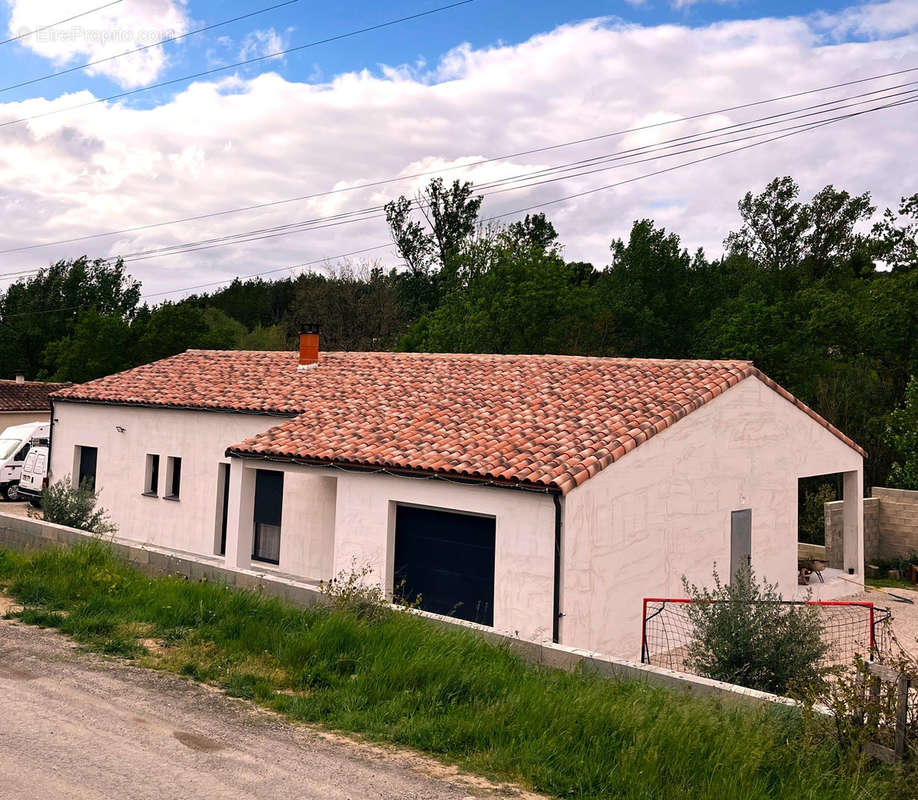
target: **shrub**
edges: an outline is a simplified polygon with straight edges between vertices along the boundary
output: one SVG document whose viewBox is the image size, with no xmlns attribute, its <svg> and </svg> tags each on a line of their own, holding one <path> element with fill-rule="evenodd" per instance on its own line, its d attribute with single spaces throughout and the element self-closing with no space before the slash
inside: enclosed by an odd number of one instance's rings
<svg viewBox="0 0 918 800">
<path fill-rule="evenodd" d="M 84 482 L 78 487 L 74 487 L 69 475 L 62 480 L 49 485 L 42 491 L 41 500 L 43 516 L 46 521 L 87 531 L 99 536 L 112 535 L 117 531 L 117 527 L 110 519 L 105 509 L 97 507 L 98 495 L 88 482 Z"/>
<path fill-rule="evenodd" d="M 713 590 L 696 587 L 683 578 L 684 589 L 696 601 L 686 606 L 696 634 L 689 646 L 686 663 L 700 675 L 764 691 L 781 694 L 803 691 L 822 682 L 825 672 L 820 663 L 829 648 L 823 638 L 823 626 L 815 606 L 783 604 L 775 584 L 758 583 L 751 567 L 745 566 L 737 571 L 729 585 L 723 585 L 715 567 Z"/>
<path fill-rule="evenodd" d="M 359 617 L 367 619 L 377 618 L 391 609 L 382 586 L 377 583 L 370 583 L 366 580 L 371 576 L 374 570 L 369 564 L 358 567 L 356 559 L 352 559 L 351 569 L 340 572 L 330 580 L 320 582 L 320 590 L 333 607 L 352 611 Z"/>
</svg>

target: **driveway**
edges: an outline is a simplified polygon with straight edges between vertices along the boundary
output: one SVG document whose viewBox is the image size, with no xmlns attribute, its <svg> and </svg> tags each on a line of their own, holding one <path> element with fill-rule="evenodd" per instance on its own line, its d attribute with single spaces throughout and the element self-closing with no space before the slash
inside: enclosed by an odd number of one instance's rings
<svg viewBox="0 0 918 800">
<path fill-rule="evenodd" d="M 166 800 L 173 798 L 304 800 L 365 800 L 383 798 L 406 800 L 464 800 L 496 796 L 535 797 L 508 787 L 499 787 L 415 754 L 364 744 L 287 722 L 273 714 L 209 688 L 163 673 L 135 668 L 79 651 L 73 643 L 56 633 L 0 619 L 0 800 L 35 798 L 46 800 Z"/>
</svg>

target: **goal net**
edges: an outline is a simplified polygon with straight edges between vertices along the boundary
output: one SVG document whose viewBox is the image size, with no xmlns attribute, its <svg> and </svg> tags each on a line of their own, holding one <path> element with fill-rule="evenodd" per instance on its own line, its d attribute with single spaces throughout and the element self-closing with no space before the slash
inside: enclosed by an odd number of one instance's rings
<svg viewBox="0 0 918 800">
<path fill-rule="evenodd" d="M 843 601 L 776 601 L 785 606 L 815 606 L 818 610 L 823 630 L 822 635 L 828 646 L 823 662 L 823 666 L 847 666 L 853 664 L 856 654 L 865 660 L 880 660 L 890 646 L 888 627 L 889 610 L 877 607 L 871 602 Z M 688 665 L 689 649 L 695 637 L 695 629 L 689 612 L 690 604 L 704 602 L 687 598 L 645 598 L 643 602 L 642 641 L 641 662 L 683 672 L 692 672 Z"/>
</svg>

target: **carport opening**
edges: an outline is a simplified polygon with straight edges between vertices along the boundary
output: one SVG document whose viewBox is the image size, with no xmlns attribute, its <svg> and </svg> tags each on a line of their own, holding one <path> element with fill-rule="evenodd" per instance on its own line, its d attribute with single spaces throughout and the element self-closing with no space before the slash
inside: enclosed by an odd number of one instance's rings
<svg viewBox="0 0 918 800">
<path fill-rule="evenodd" d="M 798 479 L 798 542 L 820 546 L 826 546 L 825 503 L 844 499 L 843 494 L 844 481 L 842 472 L 823 475 L 813 476 Z"/>
<path fill-rule="evenodd" d="M 396 505 L 393 592 L 396 598 L 430 612 L 450 616 L 485 625 L 493 625 L 495 562 L 495 518 L 407 505 Z"/>
</svg>

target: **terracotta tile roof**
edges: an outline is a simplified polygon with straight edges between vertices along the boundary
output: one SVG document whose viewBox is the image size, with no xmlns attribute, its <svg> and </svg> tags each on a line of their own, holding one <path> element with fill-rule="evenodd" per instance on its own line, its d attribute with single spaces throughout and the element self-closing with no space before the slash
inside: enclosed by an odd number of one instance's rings
<svg viewBox="0 0 918 800">
<path fill-rule="evenodd" d="M 13 380 L 0 380 L 0 412 L 9 412 L 50 411 L 49 394 L 69 386 L 69 383 L 58 383 L 31 381 L 19 383 Z"/>
<path fill-rule="evenodd" d="M 369 353 L 323 353 L 316 369 L 298 373 L 296 353 L 211 351 L 189 351 L 175 357 L 64 390 L 56 395 L 62 399 L 298 415 L 229 449 L 234 454 L 324 464 L 414 472 L 568 492 L 657 433 L 747 377 L 756 376 L 860 452 L 858 446 L 751 365 L 742 361 L 685 361 L 571 357 Z"/>
</svg>

